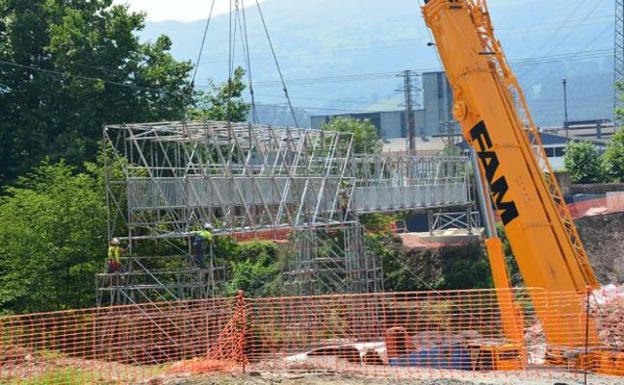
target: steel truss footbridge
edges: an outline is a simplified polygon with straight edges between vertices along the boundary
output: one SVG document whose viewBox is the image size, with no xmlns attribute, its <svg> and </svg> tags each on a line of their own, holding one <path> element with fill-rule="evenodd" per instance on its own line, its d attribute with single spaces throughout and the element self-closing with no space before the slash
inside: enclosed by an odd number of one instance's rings
<svg viewBox="0 0 624 385">
<path fill-rule="evenodd" d="M 345 133 L 263 125 L 209 121 L 205 122 L 169 122 L 105 126 L 103 134 L 103 148 L 108 209 L 108 238 L 118 237 L 128 243 L 123 273 L 97 275 L 99 304 L 200 298 L 217 295 L 228 277 L 227 263 L 211 253 L 209 267 L 194 266 L 191 249 L 192 234 L 206 222 L 213 223 L 216 237 L 286 231 L 294 249 L 290 269 L 284 276 L 301 294 L 338 291 L 357 292 L 377 291 L 382 287 L 380 267 L 374 256 L 367 255 L 358 218 L 360 214 L 458 208 L 469 213 L 472 206 L 467 158 L 369 155 L 353 153 L 353 135 Z"/>
</svg>

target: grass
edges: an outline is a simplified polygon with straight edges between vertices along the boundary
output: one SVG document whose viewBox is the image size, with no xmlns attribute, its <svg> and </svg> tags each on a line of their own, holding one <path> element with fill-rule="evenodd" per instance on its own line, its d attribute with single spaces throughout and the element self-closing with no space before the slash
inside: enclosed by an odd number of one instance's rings
<svg viewBox="0 0 624 385">
<path fill-rule="evenodd" d="M 3 381 L 0 381 L 0 385 L 82 385 L 97 385 L 110 384 L 110 381 L 102 379 L 101 374 L 72 368 L 61 368 L 57 369 L 53 369 L 35 377 L 27 379 L 14 379 L 7 382 Z"/>
</svg>

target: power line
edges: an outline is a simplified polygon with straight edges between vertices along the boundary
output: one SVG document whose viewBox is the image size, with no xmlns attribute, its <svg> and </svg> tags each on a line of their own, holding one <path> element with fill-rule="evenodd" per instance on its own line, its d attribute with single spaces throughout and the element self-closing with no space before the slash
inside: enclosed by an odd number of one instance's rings
<svg viewBox="0 0 624 385">
<path fill-rule="evenodd" d="M 559 39 L 559 42 L 552 47 L 546 54 L 546 56 L 550 54 L 558 48 L 577 30 L 575 29 L 570 29 L 568 33 L 564 35 L 562 39 Z M 589 18 L 598 8 L 603 1 L 604 0 L 596 0 L 594 3 L 594 7 L 584 16 Z M 564 25 L 568 25 L 571 18 L 580 8 L 580 4 L 575 7 L 570 15 L 572 15 L 568 19 Z M 555 39 L 548 39 L 534 52 L 540 52 L 543 47 L 549 42 L 553 41 Z M 535 70 L 535 68 L 531 68 L 520 75 L 525 76 Z M 580 1 L 581 5 L 587 3 L 583 0 Z"/>
<path fill-rule="evenodd" d="M 9 61 L 4 60 L 0 60 L 0 65 L 8 66 L 25 69 L 49 74 L 57 76 L 74 78 L 82 80 L 93 81 L 123 87 L 140 90 L 162 93 L 165 91 L 163 89 L 159 89 L 147 87 L 140 86 L 132 84 L 92 77 L 82 75 L 78 75 L 67 72 L 62 72 L 54 70 L 46 69 L 30 65 L 25 65 Z"/>
<path fill-rule="evenodd" d="M 324 98 L 317 97 L 301 96 L 295 96 L 291 99 L 300 100 L 321 101 L 326 102 L 349 103 L 354 104 L 367 105 L 374 104 L 385 105 L 393 107 L 399 107 L 397 103 L 378 101 L 355 100 L 345 99 L 337 99 L 324 97 Z M 272 95 L 264 94 L 263 97 L 268 98 L 283 98 L 283 96 L 276 95 Z"/>
<path fill-rule="evenodd" d="M 353 109 L 345 109 L 325 107 L 319 107 L 305 106 L 297 105 L 292 107 L 295 109 L 306 110 L 330 111 L 341 112 L 346 114 L 351 113 L 367 113 L 372 111 Z M 260 102 L 255 103 L 259 106 L 277 107 L 284 108 L 289 108 L 289 104 L 268 103 Z"/>
<path fill-rule="evenodd" d="M 370 73 L 358 73 L 320 77 L 298 78 L 289 79 L 290 86 L 301 85 L 313 85 L 321 83 L 328 83 L 351 82 L 370 81 L 392 79 L 396 77 L 396 74 L 402 72 L 399 70 L 395 71 Z M 546 56 L 519 58 L 521 59 L 512 60 L 508 63 L 518 66 L 541 64 L 545 64 L 551 62 L 557 62 L 562 60 L 571 61 L 605 57 L 610 57 L 614 53 L 609 49 L 602 49 L 600 50 L 578 51 L 559 54 Z M 280 81 L 257 81 L 256 85 L 262 87 L 279 85 Z M 430 68 L 411 69 L 412 71 L 421 73 L 423 72 L 438 71 L 442 69 L 430 67 Z"/>
<path fill-rule="evenodd" d="M 549 27 L 550 24 L 539 24 L 527 27 L 497 28 L 497 32 L 512 33 L 547 31 L 555 29 L 561 29 L 574 28 L 578 29 L 579 26 L 590 25 L 597 25 L 602 23 L 597 21 L 592 23 L 583 23 L 582 21 L 594 19 L 607 20 L 611 20 L 611 17 L 603 16 L 599 18 L 593 18 L 574 20 L 570 21 L 571 24 L 558 27 Z M 290 51 L 286 54 L 280 55 L 281 58 L 309 56 L 316 56 L 320 53 L 345 52 L 354 51 L 361 51 L 364 45 L 360 44 L 346 44 L 335 48 L 321 49 L 317 49 L 302 51 Z M 413 38 L 385 43 L 375 43 L 367 44 L 366 47 L 385 48 L 390 48 L 413 47 L 418 44 L 420 36 L 414 36 Z M 256 59 L 271 59 L 272 55 L 262 55 L 261 52 L 252 52 L 252 56 Z M 205 62 L 208 63 L 221 63 L 223 59 L 214 59 Z"/>
<path fill-rule="evenodd" d="M 564 26 L 571 24 L 569 23 L 579 10 L 582 4 L 586 3 L 584 0 L 580 0 L 576 6 L 571 6 L 571 10 L 565 18 L 561 22 L 556 31 L 560 31 Z M 541 52 L 543 48 L 545 48 L 548 43 L 552 41 L 552 36 L 549 36 L 549 38 L 545 40 L 542 44 L 535 49 L 531 55 L 531 56 L 535 56 L 539 52 Z"/>
</svg>

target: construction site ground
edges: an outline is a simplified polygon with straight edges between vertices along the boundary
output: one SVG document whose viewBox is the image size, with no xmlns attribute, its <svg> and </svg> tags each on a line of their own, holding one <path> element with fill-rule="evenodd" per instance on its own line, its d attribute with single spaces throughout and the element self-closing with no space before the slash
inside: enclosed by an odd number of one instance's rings
<svg viewBox="0 0 624 385">
<path fill-rule="evenodd" d="M 534 377 L 524 371 L 521 378 L 514 377 L 511 383 L 509 378 L 500 377 L 494 378 L 477 378 L 478 374 L 474 373 L 457 373 L 448 378 L 434 380 L 408 379 L 400 380 L 396 379 L 370 378 L 354 375 L 348 375 L 330 372 L 312 372 L 306 373 L 297 371 L 291 372 L 278 372 L 264 373 L 251 371 L 244 375 L 234 375 L 220 374 L 185 376 L 163 377 L 145 383 L 151 385 L 271 385 L 275 384 L 286 385 L 504 385 L 512 383 L 522 385 L 543 385 L 552 384 L 579 385 L 584 383 L 581 375 L 562 374 L 551 378 L 544 378 L 544 374 L 536 373 Z M 613 377 L 602 377 L 591 375 L 588 378 L 588 384 L 601 385 L 622 385 L 621 378 Z"/>
</svg>

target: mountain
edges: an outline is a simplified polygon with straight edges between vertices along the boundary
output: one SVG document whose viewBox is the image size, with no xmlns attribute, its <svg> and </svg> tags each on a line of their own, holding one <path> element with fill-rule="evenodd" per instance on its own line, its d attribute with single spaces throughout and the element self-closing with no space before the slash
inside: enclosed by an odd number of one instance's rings
<svg viewBox="0 0 624 385">
<path fill-rule="evenodd" d="M 268 0 L 260 5 L 291 96 L 300 116 L 366 110 L 374 104 L 376 108 L 397 109 L 397 90 L 403 83 L 395 74 L 404 69 L 423 71 L 440 69 L 440 65 L 433 47 L 426 46 L 430 39 L 419 9 L 419 2 L 414 0 Z M 517 1 L 490 0 L 490 11 L 499 38 L 526 94 L 531 110 L 538 125 L 557 125 L 563 121 L 562 78 L 568 79 L 569 116 L 573 120 L 611 117 L 613 94 L 613 34 L 614 12 L 612 1 L 533 0 Z M 275 104 L 284 105 L 279 78 L 257 8 L 252 6 L 245 9 L 250 51 L 250 58 L 256 98 L 270 123 L 292 124 L 282 106 L 278 114 L 265 111 Z M 206 86 L 211 78 L 219 82 L 228 77 L 229 15 L 219 15 L 211 21 L 196 84 Z M 141 36 L 145 40 L 154 40 L 160 33 L 172 37 L 174 55 L 179 59 L 196 61 L 205 23 L 204 19 L 193 22 L 148 22 Z M 240 28 L 235 28 L 234 64 L 245 65 Z"/>
</svg>

